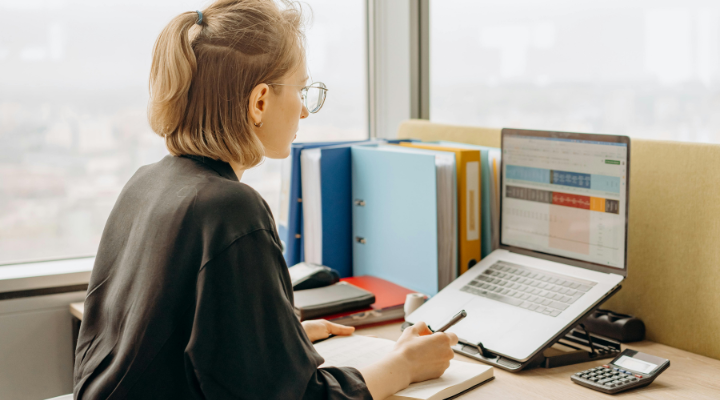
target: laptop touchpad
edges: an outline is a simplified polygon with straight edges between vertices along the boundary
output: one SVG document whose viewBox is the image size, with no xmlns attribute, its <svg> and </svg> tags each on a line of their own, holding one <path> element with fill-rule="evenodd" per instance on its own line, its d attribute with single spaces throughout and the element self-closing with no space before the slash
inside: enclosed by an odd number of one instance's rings
<svg viewBox="0 0 720 400">
<path fill-rule="evenodd" d="M 522 316 L 523 312 L 517 312 L 514 307 L 498 303 L 492 300 L 477 298 L 465 305 L 468 316 L 450 330 L 462 338 L 473 343 L 482 342 L 488 349 L 494 344 L 502 343 L 503 339 L 508 333 L 522 328 Z"/>
</svg>

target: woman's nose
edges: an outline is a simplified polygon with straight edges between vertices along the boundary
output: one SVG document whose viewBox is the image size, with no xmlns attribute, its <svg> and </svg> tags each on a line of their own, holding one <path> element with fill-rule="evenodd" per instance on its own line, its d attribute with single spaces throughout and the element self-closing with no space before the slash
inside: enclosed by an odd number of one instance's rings
<svg viewBox="0 0 720 400">
<path fill-rule="evenodd" d="M 304 119 L 308 117 L 309 116 L 309 112 L 306 106 L 303 104 L 301 113 L 300 118 L 300 119 Z"/>
</svg>

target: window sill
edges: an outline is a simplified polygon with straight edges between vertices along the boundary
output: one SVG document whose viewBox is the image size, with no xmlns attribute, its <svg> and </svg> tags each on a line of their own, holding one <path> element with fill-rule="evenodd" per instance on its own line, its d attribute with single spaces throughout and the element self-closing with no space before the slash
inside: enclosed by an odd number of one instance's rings
<svg viewBox="0 0 720 400">
<path fill-rule="evenodd" d="M 51 261 L 14 264 L 0 266 L 0 300 L 21 297 L 27 297 L 72 291 L 85 290 L 89 281 L 94 262 L 94 256 L 81 258 Z"/>
</svg>

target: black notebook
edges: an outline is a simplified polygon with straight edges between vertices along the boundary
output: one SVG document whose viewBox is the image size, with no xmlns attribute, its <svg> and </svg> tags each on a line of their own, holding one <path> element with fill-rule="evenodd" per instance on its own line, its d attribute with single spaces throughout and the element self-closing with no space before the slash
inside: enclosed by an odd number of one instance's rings
<svg viewBox="0 0 720 400">
<path fill-rule="evenodd" d="M 366 307 L 375 302 L 375 297 L 373 293 L 355 286 L 342 282 L 319 288 L 296 291 L 294 293 L 295 312 L 301 320 L 306 320 L 320 317 L 354 309 Z"/>
</svg>

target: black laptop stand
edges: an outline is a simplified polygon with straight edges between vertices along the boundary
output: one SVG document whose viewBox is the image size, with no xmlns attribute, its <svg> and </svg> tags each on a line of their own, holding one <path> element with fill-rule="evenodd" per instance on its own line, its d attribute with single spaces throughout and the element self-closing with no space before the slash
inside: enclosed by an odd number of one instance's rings
<svg viewBox="0 0 720 400">
<path fill-rule="evenodd" d="M 453 350 L 457 353 L 508 371 L 514 372 L 538 367 L 551 368 L 615 357 L 621 352 L 621 347 L 619 342 L 593 334 L 585 329 L 582 323 L 586 318 L 594 312 L 608 299 L 620 290 L 622 286 L 618 286 L 613 290 L 607 296 L 578 319 L 578 323 L 559 333 L 544 347 L 537 352 L 531 358 L 524 362 L 520 362 L 497 355 L 484 347 L 482 343 L 474 344 L 462 342 Z M 571 349 L 566 351 L 553 348 L 556 344 Z M 403 329 L 411 324 L 406 322 L 401 329 Z"/>
</svg>

